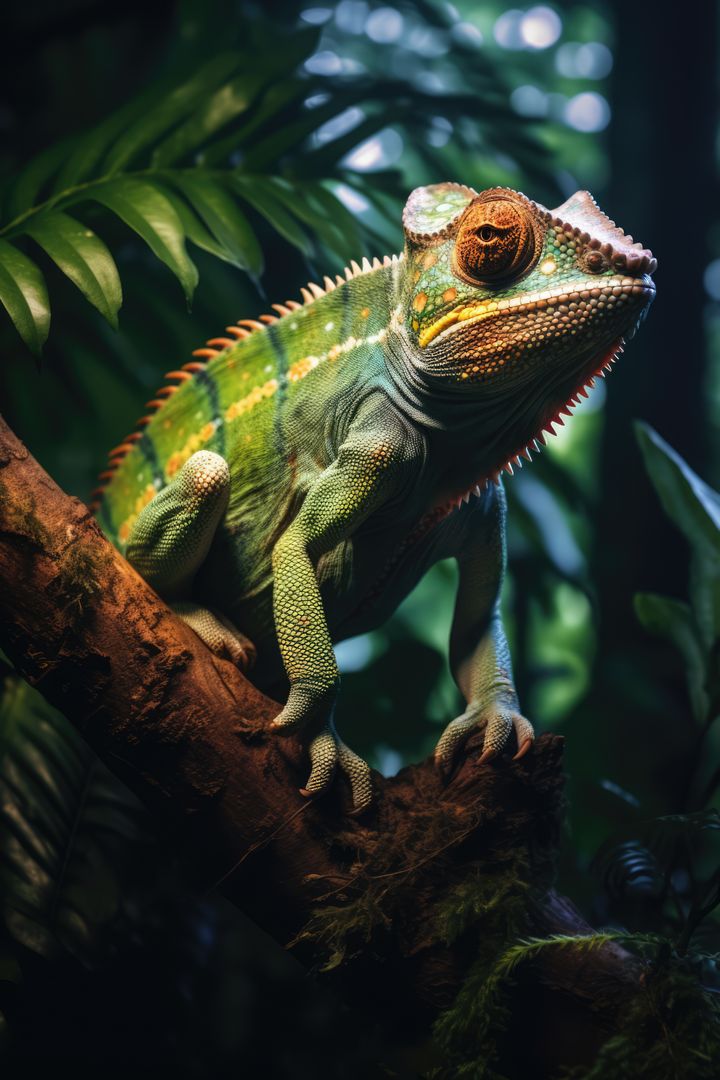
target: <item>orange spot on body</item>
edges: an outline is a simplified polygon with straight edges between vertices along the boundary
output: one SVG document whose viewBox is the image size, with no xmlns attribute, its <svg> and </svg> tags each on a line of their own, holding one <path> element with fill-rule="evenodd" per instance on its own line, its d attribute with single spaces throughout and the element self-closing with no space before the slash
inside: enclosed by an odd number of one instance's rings
<svg viewBox="0 0 720 1080">
<path fill-rule="evenodd" d="M 370 310 L 368 307 L 364 307 L 361 311 L 360 313 L 362 318 L 367 318 L 370 314 Z"/>
<path fill-rule="evenodd" d="M 170 456 L 166 465 L 166 472 L 168 476 L 172 476 L 181 468 L 184 461 L 183 454 L 176 452 Z"/>
<path fill-rule="evenodd" d="M 423 257 L 422 262 L 422 266 L 426 269 L 428 269 L 435 265 L 437 261 L 437 255 L 431 251 L 427 251 Z"/>
<path fill-rule="evenodd" d="M 442 295 L 442 299 L 446 302 L 451 302 L 455 300 L 457 296 L 457 289 L 453 287 L 446 289 Z"/>
<path fill-rule="evenodd" d="M 423 311 L 427 303 L 428 297 L 425 292 L 421 292 L 415 295 L 413 302 L 413 307 L 415 311 L 419 313 Z"/>
</svg>

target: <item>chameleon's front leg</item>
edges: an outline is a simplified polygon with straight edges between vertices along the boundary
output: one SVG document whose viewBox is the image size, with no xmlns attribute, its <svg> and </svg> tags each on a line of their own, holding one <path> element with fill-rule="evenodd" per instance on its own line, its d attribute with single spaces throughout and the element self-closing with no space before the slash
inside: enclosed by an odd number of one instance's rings
<svg viewBox="0 0 720 1080">
<path fill-rule="evenodd" d="M 208 451 L 198 451 L 190 457 L 170 483 L 145 506 L 138 517 L 129 540 L 126 555 L 128 560 L 170 605 L 177 615 L 191 627 L 213 652 L 229 659 L 246 672 L 255 659 L 255 647 L 224 615 L 196 603 L 191 599 L 193 579 L 207 556 L 218 526 L 227 508 L 230 486 L 230 470 L 222 455 Z"/>
<path fill-rule="evenodd" d="M 460 575 L 450 646 L 450 662 L 454 677 L 467 702 L 465 713 L 450 723 L 439 740 L 435 753 L 435 760 L 444 772 L 449 772 L 456 752 L 474 729 L 484 729 L 483 751 L 479 760 L 483 762 L 495 757 L 503 750 L 514 731 L 517 748 L 516 758 L 522 757 L 532 744 L 534 733 L 532 725 L 521 713 L 513 681 L 511 660 L 500 613 L 500 593 L 505 566 L 505 508 L 502 488 L 487 494 L 485 505 L 475 512 L 472 532 L 466 547 L 458 556 Z"/>
<path fill-rule="evenodd" d="M 274 723 L 280 730 L 306 729 L 311 735 L 309 746 L 311 773 L 302 793 L 315 796 L 328 788 L 337 765 L 346 773 L 352 788 L 354 810 L 359 811 L 370 803 L 372 796 L 369 766 L 341 742 L 333 726 L 333 709 L 339 685 L 339 675 L 314 566 L 319 556 L 351 536 L 360 523 L 398 488 L 406 474 L 407 449 L 387 437 L 366 432 L 351 438 L 341 447 L 336 461 L 319 477 L 307 495 L 300 512 L 276 544 L 273 553 L 274 589 L 274 616 L 278 642 L 290 684 L 288 701 Z"/>
</svg>

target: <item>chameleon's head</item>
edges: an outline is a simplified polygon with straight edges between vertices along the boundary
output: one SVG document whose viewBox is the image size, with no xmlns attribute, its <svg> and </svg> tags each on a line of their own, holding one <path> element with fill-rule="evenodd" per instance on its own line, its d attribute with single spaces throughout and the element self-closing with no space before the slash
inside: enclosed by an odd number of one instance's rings
<svg viewBox="0 0 720 1080">
<path fill-rule="evenodd" d="M 406 237 L 405 322 L 417 364 L 433 382 L 467 387 L 483 398 L 508 396 L 517 408 L 519 394 L 528 406 L 528 426 L 549 419 L 613 357 L 647 311 L 655 292 L 650 275 L 657 269 L 653 254 L 627 236 L 599 209 L 588 192 L 578 192 L 552 212 L 510 189 L 496 188 L 478 193 L 462 185 L 440 184 L 414 190 L 407 203 L 403 218 Z"/>
</svg>

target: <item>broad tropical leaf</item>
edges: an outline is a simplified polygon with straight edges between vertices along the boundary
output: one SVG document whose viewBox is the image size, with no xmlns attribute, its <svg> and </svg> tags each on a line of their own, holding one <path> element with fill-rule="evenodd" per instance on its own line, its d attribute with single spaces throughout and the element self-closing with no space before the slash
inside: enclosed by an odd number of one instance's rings
<svg viewBox="0 0 720 1080">
<path fill-rule="evenodd" d="M 247 270 L 256 276 L 262 272 L 263 258 L 261 248 L 247 219 L 228 192 L 211 176 L 202 176 L 183 170 L 175 178 L 176 186 L 192 205 L 198 215 L 204 222 L 216 241 L 227 253 L 227 260 L 241 269 Z"/>
<path fill-rule="evenodd" d="M 701 480 L 673 448 L 650 426 L 638 421 L 635 426 L 636 434 L 648 472 L 666 512 L 692 545 L 697 545 L 720 553 L 720 496 Z"/>
<path fill-rule="evenodd" d="M 635 612 L 645 629 L 652 633 L 670 640 L 680 652 L 684 661 L 689 693 L 696 719 L 701 722 L 706 719 L 708 704 L 706 689 L 706 671 L 705 656 L 691 608 L 685 603 L 671 598 L 649 593 L 638 593 L 634 599 Z"/>
<path fill-rule="evenodd" d="M 50 323 L 50 310 L 47 290 L 42 273 L 34 263 L 7 241 L 0 240 L 0 301 L 7 310 L 23 340 L 34 353 L 38 354 L 48 335 Z"/>
<path fill-rule="evenodd" d="M 88 962 L 104 928 L 115 914 L 120 898 L 120 876 L 139 834 L 144 812 L 135 798 L 109 773 L 63 717 L 20 679 L 7 677 L 0 705 L 0 891 L 3 918 L 11 935 L 29 949 L 47 956 L 66 948 Z"/>
<path fill-rule="evenodd" d="M 122 302 L 122 289 L 116 265 L 107 247 L 91 230 L 63 212 L 53 211 L 43 216 L 29 226 L 28 233 L 109 322 L 117 330 L 117 314 Z"/>
<path fill-rule="evenodd" d="M 181 283 L 189 304 L 198 280 L 197 269 L 187 254 L 183 227 L 175 208 L 162 191 L 147 181 L 127 178 L 98 186 L 93 192 L 93 198 L 111 210 L 145 241 L 157 257 L 171 269 Z"/>
</svg>

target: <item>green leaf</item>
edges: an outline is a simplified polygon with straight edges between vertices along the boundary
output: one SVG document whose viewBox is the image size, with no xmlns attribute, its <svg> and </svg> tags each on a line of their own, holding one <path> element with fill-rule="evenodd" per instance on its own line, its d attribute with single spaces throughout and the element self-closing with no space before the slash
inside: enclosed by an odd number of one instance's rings
<svg viewBox="0 0 720 1080">
<path fill-rule="evenodd" d="M 653 428 L 642 422 L 635 422 L 636 436 L 642 452 L 645 465 L 666 512 L 692 545 L 716 553 L 720 552 L 720 496 L 701 480 L 673 448 L 666 443 Z"/>
<path fill-rule="evenodd" d="M 234 259 L 223 245 L 217 242 L 193 210 L 181 195 L 169 189 L 163 189 L 166 196 L 171 202 L 181 221 L 187 239 L 200 248 L 225 262 L 235 265 Z"/>
<path fill-rule="evenodd" d="M 689 591 L 693 611 L 705 648 L 708 652 L 720 637 L 720 553 L 696 548 L 692 553 L 690 562 Z"/>
<path fill-rule="evenodd" d="M 103 173 L 112 174 L 124 169 L 139 151 L 152 144 L 161 136 L 186 117 L 204 97 L 227 79 L 242 63 L 242 55 L 237 52 L 228 52 L 215 57 L 206 64 L 189 80 L 163 96 L 162 100 L 153 108 L 149 109 L 116 143 L 105 159 Z"/>
<path fill-rule="evenodd" d="M 130 121 L 141 115 L 145 115 L 157 92 L 157 88 L 152 88 L 129 102 L 95 127 L 78 139 L 74 150 L 68 155 L 56 178 L 52 191 L 55 196 L 66 192 L 91 175 L 108 148 L 127 127 Z"/>
<path fill-rule="evenodd" d="M 140 834 L 143 811 L 136 799 L 111 775 L 63 717 L 21 680 L 11 677 L 5 680 L 0 707 L 0 892 L 3 919 L 11 935 L 29 949 L 46 956 L 68 949 L 86 962 L 101 941 L 102 931 L 114 915 L 122 894 L 119 879 Z"/>
<path fill-rule="evenodd" d="M 7 311 L 24 342 L 35 354 L 39 354 L 48 335 L 50 323 L 50 306 L 44 278 L 36 264 L 6 241 L 0 240 L 0 301 Z"/>
<path fill-rule="evenodd" d="M 73 137 L 60 141 L 45 149 L 29 162 L 16 178 L 5 200 L 3 211 L 3 221 L 7 224 L 33 207 L 39 194 L 44 186 L 66 160 L 70 150 L 78 140 Z"/>
<path fill-rule="evenodd" d="M 259 79 L 249 77 L 245 74 L 235 78 L 220 88 L 162 143 L 155 150 L 152 157 L 152 166 L 157 167 L 166 167 L 187 155 L 198 147 L 233 119 L 245 112 L 253 100 L 261 83 Z"/>
<path fill-rule="evenodd" d="M 88 193 L 91 198 L 106 206 L 118 216 L 146 242 L 154 253 L 179 278 L 189 304 L 198 280 L 198 273 L 185 248 L 185 235 L 181 221 L 171 202 L 161 190 L 147 181 L 133 178 L 125 178 L 102 184 Z"/>
<path fill-rule="evenodd" d="M 185 171 L 171 177 L 176 186 L 190 202 L 215 239 L 227 252 L 228 260 L 238 267 L 248 271 L 256 276 L 262 272 L 263 264 L 262 252 L 251 226 L 235 201 L 221 185 L 198 170 L 194 173 Z"/>
<path fill-rule="evenodd" d="M 34 220 L 28 227 L 27 232 L 52 259 L 115 329 L 117 329 L 117 314 L 122 302 L 122 289 L 116 265 L 107 247 L 91 230 L 68 215 L 55 210 Z"/>
<path fill-rule="evenodd" d="M 262 126 L 275 118 L 276 114 L 292 103 L 307 96 L 309 87 L 305 80 L 295 78 L 271 84 L 264 89 L 240 127 L 222 138 L 215 140 L 201 151 L 198 158 L 199 163 L 205 166 L 224 162 L 235 152 L 242 153 L 243 147 L 250 145 L 250 137 Z"/>
<path fill-rule="evenodd" d="M 308 237 L 299 224 L 283 206 L 281 201 L 276 197 L 276 190 L 273 184 L 273 178 L 263 177 L 252 177 L 237 175 L 232 178 L 232 185 L 254 209 L 264 217 L 277 232 L 306 255 L 310 254 L 312 245 Z"/>
<path fill-rule="evenodd" d="M 708 700 L 706 690 L 707 675 L 704 650 L 698 634 L 692 611 L 686 603 L 671 598 L 649 593 L 637 593 L 634 598 L 634 606 L 637 617 L 645 629 L 672 642 L 683 656 L 689 694 L 695 718 L 701 723 L 707 718 Z"/>
</svg>

